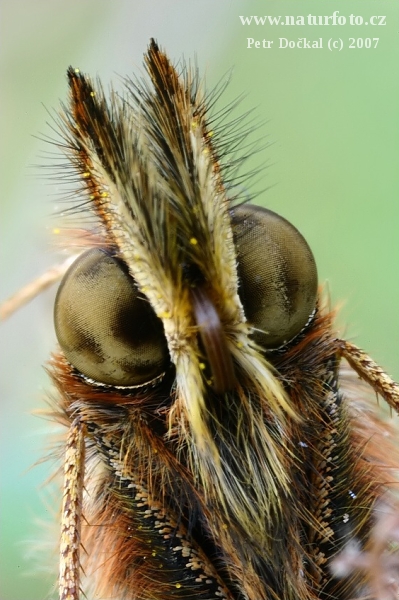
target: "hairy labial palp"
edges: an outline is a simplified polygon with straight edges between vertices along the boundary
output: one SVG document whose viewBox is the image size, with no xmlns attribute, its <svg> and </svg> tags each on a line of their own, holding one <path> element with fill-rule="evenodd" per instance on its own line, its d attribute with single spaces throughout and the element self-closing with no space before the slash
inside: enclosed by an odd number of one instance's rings
<svg viewBox="0 0 399 600">
<path fill-rule="evenodd" d="M 78 600 L 81 589 L 88 598 L 150 600 L 194 599 L 209 600 L 339 600 L 397 597 L 399 558 L 392 550 L 395 528 L 381 536 L 373 515 L 383 510 L 393 520 L 399 461 L 393 426 L 379 418 L 375 400 L 369 400 L 364 380 L 398 413 L 399 387 L 362 350 L 336 336 L 332 315 L 326 309 L 318 287 L 316 264 L 309 246 L 293 225 L 273 212 L 245 201 L 234 182 L 240 164 L 229 158 L 229 148 L 237 148 L 247 132 L 208 111 L 218 93 L 206 96 L 196 71 L 181 63 L 176 69 L 153 39 L 144 58 L 149 81 L 125 80 L 125 95 L 112 94 L 108 101 L 100 85 L 73 68 L 69 68 L 70 102 L 61 114 L 62 148 L 81 182 L 82 210 L 92 217 L 92 228 L 84 238 L 86 248 L 64 275 L 55 302 L 55 325 L 59 346 L 48 367 L 59 394 L 52 415 L 68 427 L 61 537 L 60 600 Z M 343 577 L 331 567 L 355 546 Z"/>
</svg>

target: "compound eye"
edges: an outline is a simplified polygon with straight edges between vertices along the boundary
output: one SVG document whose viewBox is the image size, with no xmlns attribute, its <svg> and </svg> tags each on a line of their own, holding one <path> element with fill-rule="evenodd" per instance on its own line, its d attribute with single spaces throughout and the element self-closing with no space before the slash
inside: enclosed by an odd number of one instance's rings
<svg viewBox="0 0 399 600">
<path fill-rule="evenodd" d="M 162 323 L 153 310 L 146 298 L 141 294 L 123 262 L 101 249 L 91 249 L 80 256 L 69 269 L 63 278 L 56 297 L 54 313 L 56 335 L 66 358 L 80 373 L 100 383 L 115 386 L 133 386 L 142 385 L 162 374 L 170 361 Z"/>
<path fill-rule="evenodd" d="M 254 340 L 267 349 L 277 348 L 285 344 L 296 336 L 308 322 L 315 308 L 317 292 L 317 270 L 311 250 L 303 237 L 294 226 L 278 215 L 264 208 L 250 205 L 243 205 L 232 209 L 231 215 L 238 265 L 238 273 L 240 284 L 239 293 L 248 322 L 254 327 Z"/>
</svg>

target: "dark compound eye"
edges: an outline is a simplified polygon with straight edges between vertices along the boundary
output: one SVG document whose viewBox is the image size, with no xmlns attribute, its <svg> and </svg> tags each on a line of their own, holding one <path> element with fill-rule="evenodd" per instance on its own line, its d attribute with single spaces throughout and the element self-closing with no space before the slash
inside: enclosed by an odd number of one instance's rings
<svg viewBox="0 0 399 600">
<path fill-rule="evenodd" d="M 122 262 L 101 249 L 91 249 L 80 256 L 66 273 L 59 288 L 55 303 L 54 315 L 56 335 L 67 360 L 84 375 L 100 383 L 117 386 L 131 386 L 142 385 L 162 374 L 170 361 L 162 323 L 138 288 Z"/>
<path fill-rule="evenodd" d="M 267 349 L 277 348 L 294 338 L 306 324 L 315 308 L 317 292 L 317 270 L 311 250 L 303 237 L 294 226 L 278 215 L 264 208 L 250 205 L 242 205 L 231 210 L 232 224 L 238 264 L 238 273 L 240 282 L 239 293 L 248 322 L 255 328 L 254 339 L 261 345 Z"/>
</svg>

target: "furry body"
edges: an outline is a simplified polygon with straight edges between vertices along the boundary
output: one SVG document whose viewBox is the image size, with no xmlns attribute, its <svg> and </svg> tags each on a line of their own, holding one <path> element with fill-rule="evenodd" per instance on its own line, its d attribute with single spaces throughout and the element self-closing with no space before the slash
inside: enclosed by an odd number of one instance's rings
<svg viewBox="0 0 399 600">
<path fill-rule="evenodd" d="M 367 575 L 354 572 L 342 580 L 332 577 L 328 562 L 356 538 L 367 549 L 373 506 L 394 484 L 395 454 L 388 429 L 370 413 L 360 385 L 350 403 L 344 394 L 340 372 L 342 342 L 335 337 L 331 316 L 321 306 L 321 299 L 292 338 L 282 339 L 280 348 L 269 350 L 254 341 L 255 327 L 247 321 L 237 268 L 238 246 L 237 227 L 247 222 L 235 213 L 238 199 L 229 197 L 225 186 L 235 168 L 225 158 L 227 151 L 218 132 L 213 130 L 198 80 L 188 69 L 180 76 L 153 41 L 145 60 L 153 87 L 127 81 L 127 99 L 114 98 L 108 105 L 101 91 L 77 71 L 70 69 L 71 107 L 62 115 L 67 154 L 86 188 L 88 210 L 98 218 L 97 245 L 105 249 L 99 260 L 127 273 L 162 325 L 168 364 L 151 380 L 139 385 L 103 384 L 80 372 L 68 359 L 68 351 L 53 355 L 51 373 L 60 394 L 56 417 L 71 428 L 70 444 L 77 452 L 67 460 L 62 537 L 61 599 L 75 600 L 79 594 L 78 574 L 81 560 L 89 582 L 82 587 L 96 598 L 151 600 L 182 598 L 245 600 L 346 600 L 363 597 L 367 590 Z M 284 260 L 276 293 L 288 315 L 291 309 L 283 287 L 288 277 Z M 85 482 L 80 485 L 72 486 L 70 472 Z M 80 529 L 85 555 L 79 559 Z M 89 361 L 95 343 L 86 341 Z M 76 474 L 78 465 L 85 464 L 85 474 Z M 80 525 L 80 508 L 85 522 Z"/>
</svg>

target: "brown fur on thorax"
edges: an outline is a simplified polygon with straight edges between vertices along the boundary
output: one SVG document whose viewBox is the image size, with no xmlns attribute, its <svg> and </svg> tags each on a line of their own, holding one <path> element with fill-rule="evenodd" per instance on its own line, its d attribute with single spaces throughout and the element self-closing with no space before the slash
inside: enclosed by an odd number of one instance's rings
<svg viewBox="0 0 399 600">
<path fill-rule="evenodd" d="M 62 391 L 62 412 L 69 420 L 80 416 L 88 428 L 87 450 L 89 462 L 84 513 L 83 545 L 88 552 L 87 572 L 99 569 L 98 590 L 103 594 L 122 594 L 134 585 L 138 599 L 179 597 L 172 577 L 168 584 L 163 571 L 160 576 L 159 558 L 152 548 L 154 532 L 141 536 L 142 523 L 134 501 L 121 491 L 121 481 L 134 475 L 135 484 L 143 488 L 149 510 L 161 510 L 176 527 L 172 534 L 182 536 L 191 552 L 202 557 L 198 571 L 221 588 L 226 598 L 233 598 L 240 584 L 250 598 L 270 598 L 280 588 L 287 598 L 309 599 L 333 592 L 338 597 L 364 585 L 357 576 L 351 583 L 346 580 L 331 580 L 327 558 L 340 552 L 347 543 L 355 538 L 367 540 L 371 514 L 376 498 L 391 487 L 396 450 L 389 428 L 376 417 L 362 385 L 345 374 L 342 382 L 339 372 L 339 344 L 332 332 L 332 315 L 324 315 L 319 312 L 311 325 L 286 352 L 275 353 L 271 360 L 297 411 L 298 419 L 292 419 L 286 433 L 287 470 L 291 473 L 292 490 L 282 511 L 289 524 L 288 537 L 281 541 L 282 560 L 293 569 L 284 583 L 274 582 L 275 589 L 262 577 L 263 561 L 256 561 L 257 542 L 245 535 L 243 526 L 247 518 L 244 513 L 242 522 L 224 510 L 218 490 L 206 494 L 185 461 L 185 441 L 178 429 L 168 437 L 169 411 L 175 400 L 173 386 L 169 383 L 170 398 L 164 396 L 163 407 L 157 413 L 156 391 L 147 390 L 142 394 L 122 395 L 116 390 L 95 389 L 77 376 L 62 355 L 54 356 L 52 365 L 54 379 Z M 339 440 L 341 452 L 334 480 L 323 454 L 328 446 L 323 440 L 335 439 L 334 425 L 327 418 L 323 404 L 326 394 L 323 384 L 329 376 L 338 379 L 350 395 L 350 409 L 344 392 L 339 409 Z M 219 558 L 206 557 L 201 546 L 207 536 Z M 344 520 L 348 512 L 348 522 L 337 528 L 337 520 Z M 347 513 L 342 513 L 342 500 L 347 498 Z M 339 511 L 333 512 L 338 498 L 340 504 Z M 134 578 L 128 582 L 134 566 Z M 325 556 L 326 542 L 330 556 Z"/>
</svg>

